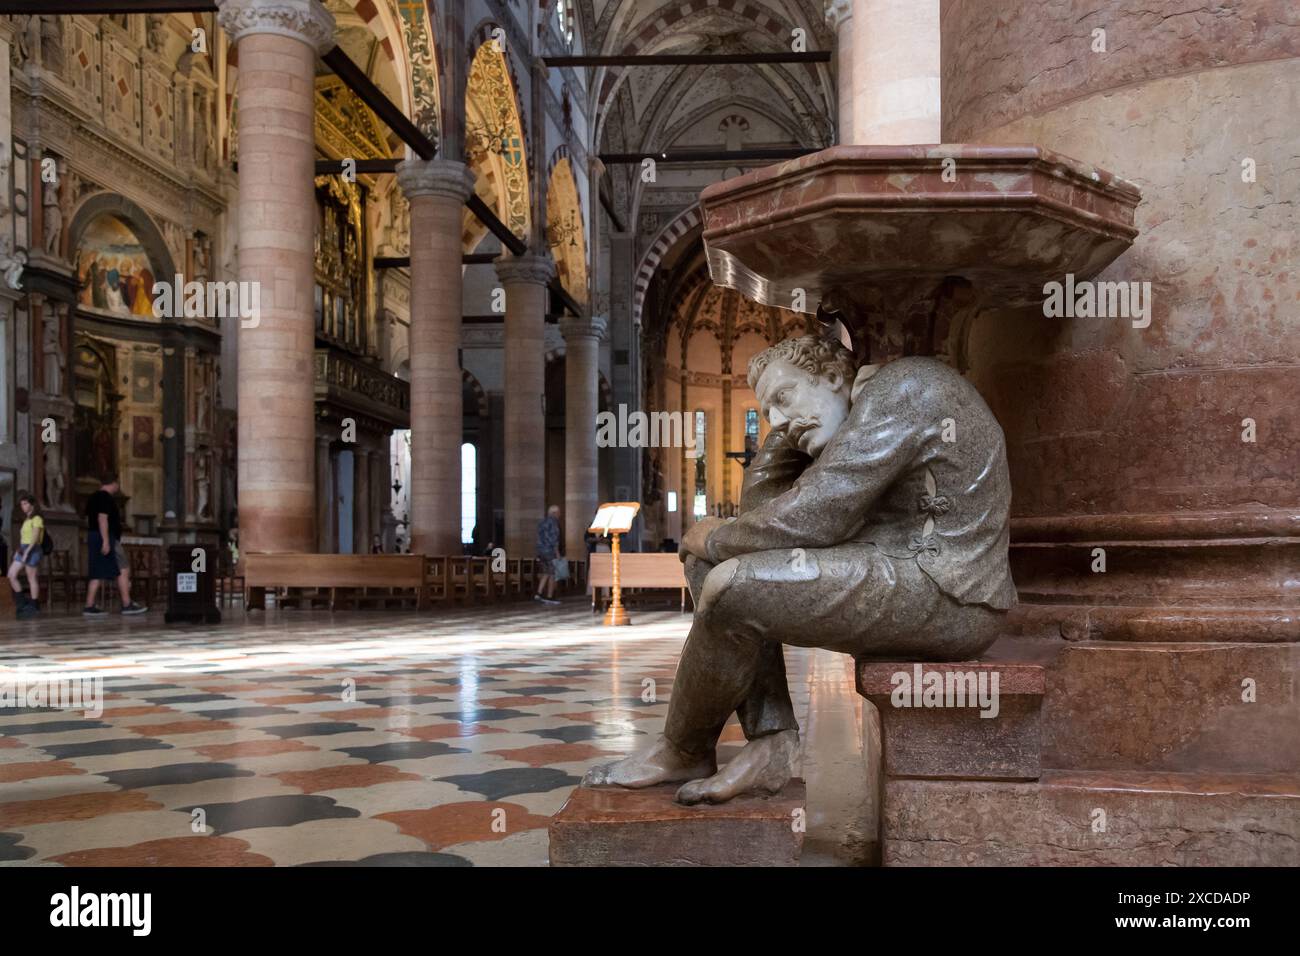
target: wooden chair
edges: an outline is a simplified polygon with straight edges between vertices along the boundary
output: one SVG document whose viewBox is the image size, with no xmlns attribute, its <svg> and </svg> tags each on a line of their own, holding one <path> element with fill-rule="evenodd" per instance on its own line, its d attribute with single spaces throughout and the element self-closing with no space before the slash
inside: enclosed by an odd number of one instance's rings
<svg viewBox="0 0 1300 956">
<path fill-rule="evenodd" d="M 451 599 L 449 576 L 449 560 L 444 556 L 427 556 L 424 560 L 424 586 L 421 594 L 417 601 L 417 609 L 425 610 L 435 602 L 442 603 Z"/>
<path fill-rule="evenodd" d="M 449 598 L 453 600 L 461 600 L 468 604 L 472 604 L 475 596 L 475 570 L 472 558 L 462 555 L 456 555 L 446 558 L 448 569 L 448 588 Z"/>
<path fill-rule="evenodd" d="M 72 552 L 68 550 L 60 550 L 52 553 L 41 569 L 44 573 L 42 582 L 47 610 L 53 610 L 56 594 L 62 599 L 65 611 L 70 611 L 78 599 L 84 585 Z"/>
</svg>

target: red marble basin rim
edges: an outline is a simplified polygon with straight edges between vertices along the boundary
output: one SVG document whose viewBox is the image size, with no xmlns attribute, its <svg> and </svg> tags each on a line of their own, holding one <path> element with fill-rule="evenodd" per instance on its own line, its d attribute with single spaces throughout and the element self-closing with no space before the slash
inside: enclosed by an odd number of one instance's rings
<svg viewBox="0 0 1300 956">
<path fill-rule="evenodd" d="M 929 206 L 949 209 L 1030 204 L 1051 209 L 1059 218 L 1072 219 L 1130 241 L 1137 236 L 1133 212 L 1142 195 L 1136 184 L 1096 167 L 1036 146 L 996 146 L 941 144 L 904 146 L 836 146 L 707 187 L 701 194 L 705 240 L 718 239 L 824 211 L 878 208 L 921 210 Z M 978 185 L 982 176 L 1028 176 L 1028 180 L 1011 188 Z M 942 182 L 943 159 L 958 159 L 956 183 Z M 1062 201 L 1061 188 L 1082 190 L 1090 198 L 1082 203 Z"/>
<path fill-rule="evenodd" d="M 874 146 L 868 145 L 838 145 L 800 157 L 760 168 L 738 177 L 712 184 L 701 192 L 701 202 L 714 203 L 727 195 L 763 185 L 773 180 L 840 164 L 860 172 L 863 167 L 941 168 L 942 161 L 947 158 L 968 162 L 995 165 L 1000 163 L 1021 164 L 1036 162 L 1046 166 L 1059 168 L 1084 182 L 1099 185 L 1128 196 L 1136 204 L 1141 198 L 1140 188 L 1130 181 L 1101 168 L 1044 148 L 1032 145 L 984 145 L 950 144 Z"/>
</svg>

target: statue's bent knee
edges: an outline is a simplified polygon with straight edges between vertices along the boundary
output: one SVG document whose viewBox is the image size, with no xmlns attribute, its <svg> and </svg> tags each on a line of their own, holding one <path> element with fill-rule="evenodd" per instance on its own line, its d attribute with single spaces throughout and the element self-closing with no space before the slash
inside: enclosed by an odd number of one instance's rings
<svg viewBox="0 0 1300 956">
<path fill-rule="evenodd" d="M 739 571 L 740 565 L 738 559 L 732 558 L 719 563 L 708 572 L 697 604 L 697 614 L 707 614 L 714 606 L 730 586 Z"/>
</svg>

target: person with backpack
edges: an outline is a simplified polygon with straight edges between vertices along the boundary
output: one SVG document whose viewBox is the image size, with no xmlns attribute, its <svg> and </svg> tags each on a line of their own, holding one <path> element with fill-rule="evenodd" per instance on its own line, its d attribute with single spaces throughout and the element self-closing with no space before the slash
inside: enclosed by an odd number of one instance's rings
<svg viewBox="0 0 1300 956">
<path fill-rule="evenodd" d="M 18 497 L 20 507 L 25 517 L 20 532 L 20 542 L 8 571 L 9 582 L 14 592 L 18 618 L 29 618 L 39 613 L 39 583 L 37 567 L 45 552 L 45 527 L 35 497 L 27 492 L 21 492 Z M 29 594 L 23 595 L 19 575 L 22 570 L 26 572 Z"/>
</svg>

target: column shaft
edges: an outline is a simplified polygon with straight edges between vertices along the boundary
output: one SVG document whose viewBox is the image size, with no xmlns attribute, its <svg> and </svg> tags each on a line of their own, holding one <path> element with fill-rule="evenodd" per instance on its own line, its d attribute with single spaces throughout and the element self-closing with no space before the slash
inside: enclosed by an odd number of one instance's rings
<svg viewBox="0 0 1300 956">
<path fill-rule="evenodd" d="M 259 286 L 261 316 L 238 332 L 239 513 L 242 548 L 247 551 L 310 552 L 316 548 L 313 278 L 314 79 L 317 48 L 332 42 L 333 20 L 323 8 L 303 0 L 222 0 L 220 22 L 238 44 L 240 63 L 238 208 L 239 280 Z"/>
<path fill-rule="evenodd" d="M 846 24 L 848 42 L 852 52 L 847 76 L 840 77 L 841 143 L 865 145 L 940 143 L 940 0 L 852 0 L 852 13 Z M 843 67 L 846 58 L 841 56 L 837 62 Z"/>
<path fill-rule="evenodd" d="M 410 349 L 411 456 L 410 511 L 412 552 L 436 555 L 460 553 L 460 448 L 462 432 L 462 381 L 459 359 L 463 305 L 461 231 L 463 203 L 473 189 L 473 175 L 463 164 L 445 160 L 408 160 L 398 167 L 399 182 L 410 203 L 411 306 Z"/>
<path fill-rule="evenodd" d="M 585 554 L 585 531 L 598 505 L 598 452 L 595 439 L 598 408 L 598 346 L 605 329 L 605 322 L 598 318 L 590 322 L 574 319 L 561 322 L 566 344 L 565 522 L 567 554 L 580 560 Z"/>
<path fill-rule="evenodd" d="M 535 550 L 536 526 L 545 513 L 545 422 L 544 418 L 545 362 L 544 330 L 548 295 L 546 284 L 556 273 L 549 256 L 506 256 L 497 261 L 498 274 L 504 287 L 506 301 L 504 363 L 505 399 L 504 433 L 505 443 L 504 477 L 505 547 L 510 556 L 531 556 Z"/>
</svg>

